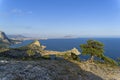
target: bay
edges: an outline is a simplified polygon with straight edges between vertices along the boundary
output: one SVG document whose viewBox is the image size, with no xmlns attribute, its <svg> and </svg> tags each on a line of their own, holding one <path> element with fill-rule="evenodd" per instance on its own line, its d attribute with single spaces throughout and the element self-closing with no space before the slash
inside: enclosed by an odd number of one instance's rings
<svg viewBox="0 0 120 80">
<path fill-rule="evenodd" d="M 46 50 L 51 50 L 60 51 L 64 51 L 69 50 L 75 47 L 76 48 L 81 52 L 80 45 L 81 44 L 85 44 L 88 39 L 91 39 L 99 41 L 103 43 L 104 45 L 104 50 L 105 50 L 104 54 L 107 56 L 111 57 L 112 58 L 116 58 L 120 57 L 120 38 L 75 38 L 73 39 L 51 39 L 43 40 L 39 40 L 41 44 L 46 46 Z M 28 41 L 24 41 L 24 42 L 20 44 L 14 45 L 11 47 L 18 47 L 26 45 L 32 42 L 32 40 L 26 40 Z"/>
</svg>

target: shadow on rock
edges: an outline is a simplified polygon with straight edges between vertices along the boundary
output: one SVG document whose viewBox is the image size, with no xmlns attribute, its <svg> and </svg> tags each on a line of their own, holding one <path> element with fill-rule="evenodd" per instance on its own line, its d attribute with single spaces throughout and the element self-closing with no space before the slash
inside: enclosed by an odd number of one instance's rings
<svg viewBox="0 0 120 80">
<path fill-rule="evenodd" d="M 103 80 L 103 79 L 96 75 L 90 72 L 82 70 L 79 66 L 79 65 L 76 64 L 66 60 L 39 60 L 37 61 L 9 61 L 6 63 L 4 63 L 0 62 L 0 80 Z"/>
</svg>

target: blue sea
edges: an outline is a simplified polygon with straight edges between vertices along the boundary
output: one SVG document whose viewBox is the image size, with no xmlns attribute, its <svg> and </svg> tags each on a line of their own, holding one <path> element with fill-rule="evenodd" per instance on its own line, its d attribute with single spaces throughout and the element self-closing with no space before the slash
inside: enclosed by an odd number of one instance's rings
<svg viewBox="0 0 120 80">
<path fill-rule="evenodd" d="M 91 38 L 76 38 L 74 39 L 55 39 L 41 40 L 40 41 L 41 44 L 47 46 L 46 49 L 47 50 L 63 51 L 69 50 L 75 47 L 76 48 L 80 51 L 81 51 L 80 48 L 80 44 L 82 44 L 86 43 L 87 40 Z M 105 55 L 115 59 L 116 58 L 120 57 L 120 38 L 93 38 L 91 39 L 97 40 L 103 43 L 104 44 L 104 48 L 105 52 L 104 53 Z M 26 40 L 28 41 L 25 41 L 21 44 L 15 45 L 18 46 L 25 45 L 33 41 L 29 40 Z"/>
</svg>

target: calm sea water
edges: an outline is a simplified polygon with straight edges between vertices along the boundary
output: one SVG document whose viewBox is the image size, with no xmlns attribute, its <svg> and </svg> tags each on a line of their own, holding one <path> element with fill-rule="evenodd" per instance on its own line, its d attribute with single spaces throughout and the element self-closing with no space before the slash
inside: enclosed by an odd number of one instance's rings
<svg viewBox="0 0 120 80">
<path fill-rule="evenodd" d="M 86 41 L 90 38 L 78 38 L 76 39 L 52 39 L 44 40 L 40 40 L 41 44 L 45 45 L 48 47 L 46 49 L 50 50 L 54 50 L 61 51 L 69 50 L 75 47 L 80 51 L 81 51 L 80 48 L 80 44 L 82 44 L 86 43 Z M 103 53 L 107 56 L 112 57 L 110 58 L 115 58 L 120 57 L 120 38 L 93 38 L 91 39 L 97 40 L 101 42 L 105 45 L 104 47 L 105 53 Z"/>
<path fill-rule="evenodd" d="M 62 51 L 69 50 L 75 47 L 76 48 L 80 51 L 81 51 L 79 46 L 81 45 L 79 44 L 83 44 L 87 42 L 86 41 L 90 38 L 78 38 L 74 39 L 55 39 L 41 40 L 40 41 L 41 44 L 47 46 L 47 48 L 45 49 L 49 50 Z M 112 58 L 116 58 L 120 57 L 120 38 L 92 38 L 92 39 L 100 41 L 105 45 L 104 47 L 105 53 L 103 53 L 107 56 L 108 56 Z M 27 44 L 33 41 L 29 40 L 28 41 L 24 41 L 22 44 L 14 45 L 17 46 L 22 46 Z"/>
</svg>

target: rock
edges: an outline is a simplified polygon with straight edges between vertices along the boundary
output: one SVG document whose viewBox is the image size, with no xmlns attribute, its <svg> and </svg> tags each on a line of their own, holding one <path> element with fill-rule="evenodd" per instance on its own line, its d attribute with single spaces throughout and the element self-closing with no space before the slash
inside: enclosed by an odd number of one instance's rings
<svg viewBox="0 0 120 80">
<path fill-rule="evenodd" d="M 118 67 L 119 68 L 114 67 L 114 68 L 103 64 L 83 62 L 73 62 L 66 60 L 42 60 L 38 61 L 8 61 L 8 63 L 4 63 L 0 62 L 0 80 L 120 80 L 120 68 Z"/>
<path fill-rule="evenodd" d="M 71 51 L 71 53 L 73 53 L 77 55 L 78 55 L 82 54 L 77 50 L 79 49 L 73 48 Z"/>
<path fill-rule="evenodd" d="M 46 46 L 39 44 L 41 43 L 37 40 L 34 41 L 25 47 L 28 47 L 32 49 L 38 50 L 39 51 L 43 51 L 46 47 Z"/>
<path fill-rule="evenodd" d="M 9 61 L 5 60 L 0 60 L 1 63 L 7 63 Z"/>
<path fill-rule="evenodd" d="M 46 68 L 39 66 L 33 64 L 35 63 L 29 63 L 29 64 L 25 62 L 10 62 L 10 64 L 3 64 L 6 66 L 0 66 L 0 80 L 52 80 L 48 74 L 50 74 L 49 70 L 46 69 Z"/>
<path fill-rule="evenodd" d="M 29 45 L 33 46 L 34 45 L 40 47 L 41 45 L 39 41 L 37 40 L 36 40 Z"/>
<path fill-rule="evenodd" d="M 4 32 L 0 31 L 0 38 L 1 42 L 7 43 L 10 44 L 11 42 L 11 41 L 6 35 Z"/>
<path fill-rule="evenodd" d="M 42 45 L 41 45 L 39 41 L 37 40 L 34 41 L 28 45 L 25 46 L 33 49 L 39 49 L 43 50 L 47 47 Z"/>
<path fill-rule="evenodd" d="M 47 47 L 43 45 L 41 46 L 42 50 L 43 50 Z"/>
</svg>

